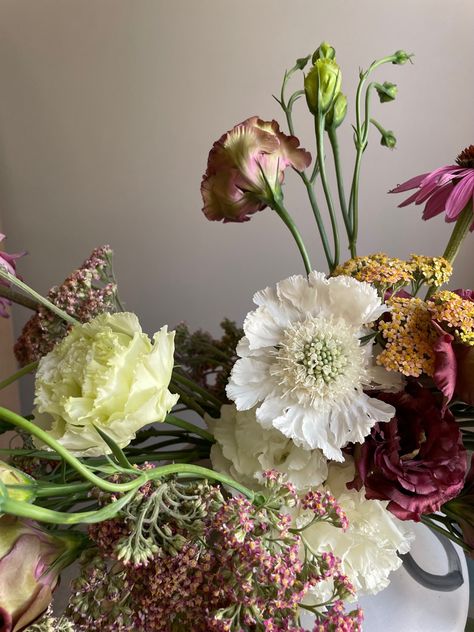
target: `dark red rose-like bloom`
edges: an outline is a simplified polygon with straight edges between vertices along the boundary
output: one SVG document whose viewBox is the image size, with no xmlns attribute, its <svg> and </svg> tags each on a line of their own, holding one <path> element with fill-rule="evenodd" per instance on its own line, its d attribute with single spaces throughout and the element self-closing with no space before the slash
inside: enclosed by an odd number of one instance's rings
<svg viewBox="0 0 474 632">
<path fill-rule="evenodd" d="M 434 512 L 444 503 L 456 496 L 463 487 L 467 464 L 466 452 L 462 443 L 460 430 L 452 414 L 447 410 L 443 411 L 430 391 L 414 383 L 407 386 L 405 393 L 378 393 L 377 397 L 395 407 L 396 415 L 390 422 L 377 424 L 365 441 L 356 460 L 358 475 L 350 485 L 359 488 L 364 486 L 367 499 L 389 500 L 388 509 L 400 519 L 419 521 L 422 514 Z"/>
</svg>

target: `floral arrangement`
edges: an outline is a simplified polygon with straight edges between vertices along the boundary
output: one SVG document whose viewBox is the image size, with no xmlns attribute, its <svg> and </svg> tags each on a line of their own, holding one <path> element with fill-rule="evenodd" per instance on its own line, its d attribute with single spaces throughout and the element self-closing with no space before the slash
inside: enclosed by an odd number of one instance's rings
<svg viewBox="0 0 474 632">
<path fill-rule="evenodd" d="M 254 294 L 255 309 L 247 315 L 242 329 L 225 319 L 220 340 L 182 324 L 170 332 L 165 324 L 150 338 L 141 328 L 138 317 L 121 305 L 109 246 L 99 248 L 59 286 L 42 297 L 16 274 L 19 255 L 0 251 L 0 315 L 7 316 L 12 301 L 33 311 L 14 347 L 20 370 L 0 383 L 1 389 L 34 371 L 35 397 L 31 416 L 0 408 L 0 431 L 13 438 L 0 463 L 0 628 L 5 631 L 154 631 L 356 632 L 362 629 L 362 610 L 349 604 L 362 594 L 374 594 L 386 587 L 413 540 L 412 523 L 420 521 L 459 544 L 468 554 L 474 554 L 473 469 L 466 454 L 474 447 L 474 291 L 465 289 L 447 290 L 456 255 L 473 225 L 474 146 L 465 149 L 453 164 L 410 179 L 391 192 L 416 191 L 400 205 L 424 204 L 423 219 L 441 214 L 454 226 L 443 256 L 413 255 L 406 261 L 380 253 L 358 256 L 360 166 L 373 127 L 383 147 L 394 148 L 397 139 L 372 116 L 372 99 L 388 104 L 396 98 L 397 86 L 372 80 L 372 73 L 385 64 L 404 65 L 412 59 L 404 50 L 375 61 L 360 75 L 355 100 L 355 160 L 350 189 L 344 183 L 337 136 L 348 108 L 334 48 L 325 42 L 285 73 L 278 101 L 285 115 L 289 135 L 276 122 L 250 117 L 221 136 L 211 149 L 201 188 L 204 215 L 212 221 L 245 222 L 264 208 L 273 210 L 289 229 L 303 260 L 305 274 L 294 275 Z M 327 262 L 327 273 L 313 270 L 308 249 L 284 203 L 283 182 L 288 169 L 302 180 Z M 294 130 L 293 107 L 304 96 L 315 130 L 315 158 L 301 147 Z M 65 612 L 53 615 L 53 594 L 64 567 L 80 560 Z M 351 259 L 341 262 L 341 228 L 346 236 Z M 328 174 L 332 161 L 338 195 L 333 195 Z M 288 97 L 289 83 L 299 76 L 301 85 Z"/>
</svg>

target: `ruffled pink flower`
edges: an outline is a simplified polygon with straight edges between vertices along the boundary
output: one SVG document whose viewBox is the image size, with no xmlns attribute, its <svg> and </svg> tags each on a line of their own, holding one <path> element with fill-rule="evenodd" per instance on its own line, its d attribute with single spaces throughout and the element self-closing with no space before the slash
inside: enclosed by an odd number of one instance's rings
<svg viewBox="0 0 474 632">
<path fill-rule="evenodd" d="M 4 251 L 0 251 L 0 266 L 2 266 L 11 274 L 16 276 L 16 260 L 21 257 L 26 253 L 9 254 Z M 9 300 L 1 296 L 0 297 L 0 317 L 8 318 L 9 316 L 7 308 L 11 303 Z M 4 286 L 9 287 L 9 283 L 4 280 L 0 278 L 0 284 Z M 0 243 L 5 239 L 5 235 L 0 232 Z"/>
<path fill-rule="evenodd" d="M 201 190 L 204 205 L 203 212 L 209 220 L 232 222 L 248 221 L 251 214 L 263 209 L 270 204 L 275 193 L 278 193 L 284 178 L 284 172 L 288 165 L 300 171 L 309 166 L 311 159 L 310 153 L 299 147 L 299 140 L 293 136 L 288 136 L 281 132 L 276 121 L 266 122 L 255 116 L 244 121 L 223 135 L 213 146 L 209 155 L 207 169 L 202 179 Z"/>
<path fill-rule="evenodd" d="M 458 157 L 455 165 L 444 166 L 427 173 L 414 177 L 393 189 L 390 193 L 399 193 L 414 189 L 419 189 L 398 206 L 403 207 L 413 203 L 417 205 L 425 204 L 422 217 L 427 220 L 445 211 L 445 221 L 454 223 L 469 202 L 474 200 L 474 144 L 462 152 Z M 474 221 L 470 228 L 474 231 Z"/>
<path fill-rule="evenodd" d="M 420 520 L 421 515 L 438 511 L 442 505 L 457 495 L 463 487 L 467 466 L 466 450 L 463 445 L 459 427 L 450 411 L 441 409 L 430 391 L 414 383 L 408 385 L 406 391 L 401 393 L 379 393 L 377 397 L 394 406 L 396 411 L 394 418 L 390 422 L 377 424 L 365 441 L 356 460 L 358 475 L 351 485 L 359 489 L 364 485 L 367 499 L 389 500 L 388 509 L 402 520 Z"/>
</svg>

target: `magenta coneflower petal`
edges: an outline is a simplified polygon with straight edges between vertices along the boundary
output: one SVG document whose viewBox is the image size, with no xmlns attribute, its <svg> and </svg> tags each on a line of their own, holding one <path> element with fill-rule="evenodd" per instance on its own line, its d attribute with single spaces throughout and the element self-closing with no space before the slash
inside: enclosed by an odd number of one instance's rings
<svg viewBox="0 0 474 632">
<path fill-rule="evenodd" d="M 422 216 L 425 221 L 443 212 L 445 208 L 446 202 L 452 191 L 452 183 L 449 183 L 439 189 L 431 196 L 426 205 L 423 212 Z"/>
<path fill-rule="evenodd" d="M 446 216 L 451 219 L 456 218 L 462 211 L 465 207 L 468 201 L 472 196 L 474 191 L 474 171 L 471 170 L 471 173 L 463 178 L 459 183 L 455 185 L 452 192 L 447 201 L 445 211 L 446 209 Z"/>
<path fill-rule="evenodd" d="M 416 188 L 418 189 L 398 206 L 404 207 L 414 203 L 418 205 L 425 204 L 423 212 L 423 219 L 427 220 L 445 211 L 445 221 L 450 222 L 456 221 L 471 197 L 474 205 L 474 146 L 472 146 L 472 157 L 470 147 L 457 158 L 457 164 L 442 166 L 429 173 L 415 177 L 389 192 L 401 192 Z M 470 229 L 474 230 L 474 223 Z"/>
<path fill-rule="evenodd" d="M 425 173 L 412 178 L 409 180 L 399 185 L 393 189 L 388 192 L 391 193 L 397 193 L 404 192 L 410 190 L 414 188 L 418 188 L 423 180 L 429 175 L 429 173 Z"/>
<path fill-rule="evenodd" d="M 410 196 L 400 204 L 399 203 L 399 208 L 401 208 L 407 206 L 416 201 L 419 194 L 419 191 L 416 191 L 415 193 Z"/>
</svg>

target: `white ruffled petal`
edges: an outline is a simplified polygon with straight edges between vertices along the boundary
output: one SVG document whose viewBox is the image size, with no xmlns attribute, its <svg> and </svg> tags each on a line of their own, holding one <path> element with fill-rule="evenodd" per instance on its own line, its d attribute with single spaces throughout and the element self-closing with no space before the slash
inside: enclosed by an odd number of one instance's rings
<svg viewBox="0 0 474 632">
<path fill-rule="evenodd" d="M 260 401 L 264 400 L 267 395 L 271 392 L 274 386 L 269 372 L 269 363 L 262 358 L 257 359 L 251 358 L 241 358 L 234 364 L 226 391 L 228 398 L 235 402 L 238 410 L 247 410 L 253 407 Z"/>
</svg>

